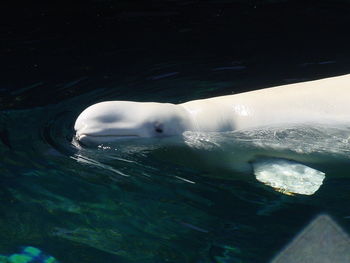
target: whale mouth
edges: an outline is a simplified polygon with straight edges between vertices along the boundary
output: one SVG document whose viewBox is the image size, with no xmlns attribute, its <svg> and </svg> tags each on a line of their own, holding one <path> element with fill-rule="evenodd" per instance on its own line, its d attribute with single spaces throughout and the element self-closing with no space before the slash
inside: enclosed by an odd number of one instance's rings
<svg viewBox="0 0 350 263">
<path fill-rule="evenodd" d="M 112 135 L 114 134 L 108 135 L 103 135 L 87 134 L 83 133 L 85 134 L 76 134 L 75 139 L 80 142 L 87 141 L 97 141 L 114 140 L 132 139 L 139 138 L 140 136 L 132 134 L 126 134 Z"/>
</svg>

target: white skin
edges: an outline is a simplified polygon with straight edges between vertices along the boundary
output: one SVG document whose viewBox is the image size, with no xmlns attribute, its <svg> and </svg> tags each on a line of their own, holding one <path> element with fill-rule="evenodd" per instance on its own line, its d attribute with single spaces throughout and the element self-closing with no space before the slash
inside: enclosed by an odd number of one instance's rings
<svg viewBox="0 0 350 263">
<path fill-rule="evenodd" d="M 179 135 L 186 131 L 220 132 L 263 127 L 274 125 L 307 124 L 318 123 L 318 124 L 331 124 L 335 123 L 350 124 L 350 75 L 343 76 L 276 87 L 233 95 L 224 96 L 207 99 L 191 101 L 182 104 L 156 103 L 150 102 L 146 103 L 126 101 L 109 101 L 95 104 L 89 107 L 80 114 L 75 123 L 76 137 L 80 142 L 90 142 L 99 143 L 115 141 L 122 138 L 159 137 Z"/>
<path fill-rule="evenodd" d="M 191 127 L 191 122 L 185 109 L 178 105 L 166 103 L 160 103 L 146 102 L 146 103 L 126 101 L 107 101 L 92 105 L 86 109 L 80 114 L 75 123 L 76 137 L 80 142 L 92 142 L 96 143 L 111 142 L 121 139 L 158 137 L 171 136 L 181 134 Z"/>
</svg>

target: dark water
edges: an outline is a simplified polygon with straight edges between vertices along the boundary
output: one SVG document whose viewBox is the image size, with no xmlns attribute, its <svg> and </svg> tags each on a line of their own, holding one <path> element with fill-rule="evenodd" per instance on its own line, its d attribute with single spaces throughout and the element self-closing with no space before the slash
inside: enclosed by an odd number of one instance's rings
<svg viewBox="0 0 350 263">
<path fill-rule="evenodd" d="M 235 93 L 264 87 L 350 73 L 349 37 L 346 30 L 349 24 L 349 5 L 345 3 L 304 4 L 286 1 L 266 2 L 246 2 L 224 1 L 220 3 L 171 1 L 166 5 L 156 2 L 152 5 L 138 5 L 109 1 L 92 1 L 80 6 L 34 6 L 29 9 L 13 9 L 2 26 L 0 102 L 0 199 L 0 254 L 10 254 L 22 245 L 35 246 L 63 262 L 197 262 L 268 262 L 303 226 L 320 213 L 328 213 L 350 232 L 349 209 L 350 192 L 349 167 L 343 162 L 335 175 L 326 177 L 324 184 L 316 194 L 311 196 L 286 196 L 251 180 L 242 180 L 233 173 L 232 178 L 222 177 L 219 171 L 209 171 L 180 165 L 175 161 L 153 158 L 151 148 L 134 149 L 133 154 L 118 155 L 126 146 L 114 149 L 87 149 L 82 152 L 71 143 L 75 118 L 87 106 L 103 100 L 129 100 L 171 102 L 178 103 L 194 99 Z"/>
</svg>

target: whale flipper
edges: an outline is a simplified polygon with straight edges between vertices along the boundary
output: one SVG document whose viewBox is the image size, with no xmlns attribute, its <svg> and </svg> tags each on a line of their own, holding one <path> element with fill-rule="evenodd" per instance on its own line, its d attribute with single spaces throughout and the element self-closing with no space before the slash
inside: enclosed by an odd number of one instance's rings
<svg viewBox="0 0 350 263">
<path fill-rule="evenodd" d="M 302 164 L 293 161 L 282 159 L 265 159 L 263 160 L 259 160 L 252 163 L 255 175 L 257 180 L 267 185 L 272 187 L 276 190 L 285 194 L 295 194 L 312 195 L 319 189 L 322 184 L 326 174 L 322 172 Z"/>
</svg>

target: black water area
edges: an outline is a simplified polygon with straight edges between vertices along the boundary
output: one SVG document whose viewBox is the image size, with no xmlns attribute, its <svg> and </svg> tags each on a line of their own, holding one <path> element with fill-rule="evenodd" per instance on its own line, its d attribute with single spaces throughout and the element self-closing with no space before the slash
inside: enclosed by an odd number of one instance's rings
<svg viewBox="0 0 350 263">
<path fill-rule="evenodd" d="M 267 87 L 335 76 L 350 73 L 350 3 L 343 1 L 151 1 L 88 0 L 84 2 L 13 3 L 2 10 L 2 21 L 0 25 L 0 177 L 0 254 L 9 255 L 22 246 L 34 246 L 64 263 L 129 262 L 142 263 L 170 262 L 177 263 L 263 263 L 268 262 L 309 222 L 320 213 L 329 213 L 346 231 L 350 232 L 350 165 L 345 161 L 340 163 L 336 173 L 327 175 L 322 187 L 313 195 L 285 195 L 254 180 L 254 174 L 248 181 L 233 173 L 221 177 L 221 171 L 205 167 L 181 165 L 177 157 L 191 163 L 190 156 L 172 155 L 168 158 L 153 154 L 155 145 L 126 144 L 83 149 L 72 144 L 74 122 L 81 111 L 91 104 L 107 100 L 150 101 L 180 103 L 191 100 L 238 93 Z M 334 144 L 327 142 L 327 151 L 346 160 L 349 152 L 347 137 L 333 136 Z M 307 147 L 319 150 L 311 145 L 327 139 L 326 132 L 320 138 L 313 136 Z M 216 135 L 222 145 L 231 137 Z M 285 138 L 283 145 L 289 145 Z"/>
</svg>

